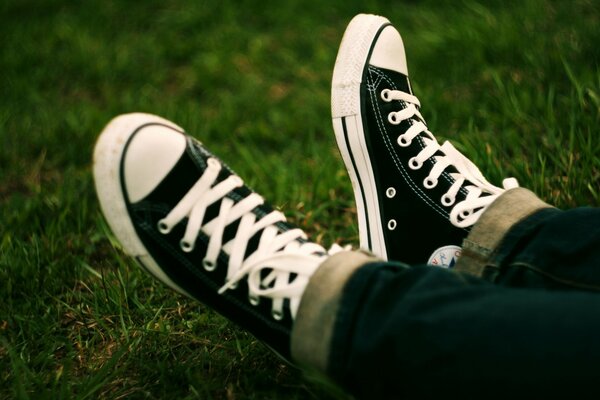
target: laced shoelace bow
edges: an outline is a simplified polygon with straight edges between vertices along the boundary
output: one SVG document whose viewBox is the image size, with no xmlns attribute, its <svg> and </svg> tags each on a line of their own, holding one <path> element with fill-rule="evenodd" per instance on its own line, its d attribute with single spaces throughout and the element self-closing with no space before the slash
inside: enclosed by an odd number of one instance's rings
<svg viewBox="0 0 600 400">
<path fill-rule="evenodd" d="M 274 224 L 286 221 L 285 215 L 278 211 L 273 211 L 258 220 L 252 210 L 264 203 L 264 199 L 256 193 L 252 193 L 237 203 L 226 195 L 244 183 L 238 176 L 232 175 L 213 186 L 222 167 L 219 161 L 210 157 L 207 161 L 207 168 L 201 177 L 167 215 L 158 222 L 158 230 L 164 234 L 168 234 L 174 226 L 187 217 L 187 225 L 179 246 L 185 252 L 193 251 L 196 238 L 202 230 L 209 238 L 207 251 L 202 263 L 204 270 L 213 271 L 217 266 L 217 259 L 221 250 L 229 255 L 229 259 L 225 284 L 217 292 L 221 294 L 230 289 L 234 289 L 241 280 L 247 277 L 250 304 L 257 305 L 263 296 L 273 299 L 272 316 L 278 320 L 283 318 L 284 302 L 286 298 L 290 300 L 290 309 L 294 318 L 301 296 L 309 279 L 320 264 L 325 254 L 332 254 L 340 250 L 340 246 L 334 247 L 328 252 L 315 243 L 298 241 L 306 238 L 304 232 L 299 228 L 282 231 Z M 219 214 L 205 225 L 201 225 L 208 207 L 221 199 Z M 223 244 L 223 236 L 226 226 L 239 219 L 240 221 L 235 237 Z M 249 239 L 262 230 L 258 245 L 254 252 L 244 259 Z M 266 274 L 260 274 L 264 270 L 268 270 Z"/>
<path fill-rule="evenodd" d="M 383 89 L 380 96 L 384 101 L 389 102 L 396 100 L 404 102 L 406 106 L 402 109 L 388 114 L 388 122 L 394 125 L 398 125 L 403 121 L 413 118 L 411 126 L 397 138 L 397 144 L 402 147 L 408 147 L 417 136 L 421 137 L 425 145 L 419 153 L 408 161 L 409 168 L 416 170 L 421 168 L 426 160 L 434 157 L 436 162 L 422 184 L 427 189 L 431 189 L 437 186 L 438 179 L 449 166 L 454 166 L 457 172 L 450 173 L 454 181 L 450 188 L 440 199 L 441 204 L 448 207 L 454 205 L 450 213 L 450 222 L 457 227 L 468 227 L 474 224 L 489 205 L 501 194 L 508 189 L 518 187 L 518 183 L 515 178 L 507 178 L 503 180 L 503 188 L 496 187 L 487 181 L 476 166 L 450 143 L 446 141 L 441 146 L 427 127 L 419 110 L 420 102 L 416 96 L 397 90 Z M 467 180 L 473 185 L 466 185 L 467 195 L 463 201 L 455 204 L 457 194 Z"/>
</svg>

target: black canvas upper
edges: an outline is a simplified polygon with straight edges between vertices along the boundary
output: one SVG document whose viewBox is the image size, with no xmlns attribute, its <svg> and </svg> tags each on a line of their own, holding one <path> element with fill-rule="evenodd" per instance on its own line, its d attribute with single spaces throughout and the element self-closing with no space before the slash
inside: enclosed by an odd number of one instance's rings
<svg viewBox="0 0 600 400">
<path fill-rule="evenodd" d="M 407 106 L 404 101 L 385 102 L 381 97 L 382 89 L 398 90 L 412 94 L 408 77 L 398 72 L 366 64 L 361 87 L 361 109 L 366 141 L 376 183 L 384 235 L 388 258 L 414 264 L 427 262 L 433 251 L 441 246 L 452 245 L 460 246 L 469 229 L 455 227 L 450 223 L 449 216 L 452 206 L 442 206 L 441 199 L 455 180 L 448 174 L 455 171 L 453 167 L 448 167 L 439 178 L 437 186 L 431 189 L 426 189 L 422 182 L 428 175 L 435 162 L 433 158 L 427 159 L 419 170 L 413 170 L 408 165 L 409 159 L 417 155 L 425 146 L 422 135 L 416 137 L 408 147 L 401 147 L 397 142 L 398 137 L 408 129 L 410 125 L 419 120 L 416 116 L 397 125 L 391 124 L 388 120 L 388 113 L 399 111 Z M 454 204 L 463 200 L 467 193 L 463 185 Z M 391 187 L 397 191 L 392 199 L 386 196 L 386 190 Z M 387 224 L 392 218 L 398 223 L 394 230 L 388 229 Z"/>
<path fill-rule="evenodd" d="M 187 136 L 187 146 L 184 153 L 170 172 L 150 194 L 140 201 L 133 203 L 126 200 L 129 213 L 137 234 L 152 257 L 172 280 L 192 296 L 252 333 L 259 339 L 264 341 L 282 356 L 289 359 L 289 340 L 292 318 L 288 307 L 284 307 L 284 315 L 282 320 L 275 320 L 271 314 L 272 300 L 261 297 L 259 305 L 252 305 L 248 299 L 248 288 L 246 279 L 240 281 L 235 289 L 230 289 L 221 294 L 216 293 L 224 284 L 227 271 L 228 255 L 221 250 L 219 255 L 217 268 L 209 273 L 203 268 L 202 261 L 206 253 L 209 238 L 203 233 L 199 232 L 193 252 L 187 253 L 181 250 L 179 243 L 184 234 L 187 218 L 180 222 L 167 234 L 160 233 L 157 228 L 158 221 L 165 217 L 198 180 L 206 168 L 207 159 L 214 156 L 210 153 L 195 139 Z M 226 195 L 236 202 L 248 196 L 252 191 L 244 185 Z M 210 221 L 219 213 L 220 200 L 207 208 L 202 225 Z M 223 243 L 234 237 L 240 220 L 226 226 Z M 267 205 L 260 205 L 253 210 L 258 220 L 271 212 L 272 208 Z M 260 230 L 249 242 L 246 255 L 257 249 Z M 224 163 L 215 184 L 223 180 L 233 173 Z M 290 224 L 282 222 L 276 224 L 281 231 L 292 229 Z M 147 125 L 140 128 L 131 136 L 130 141 L 140 131 L 144 129 Z M 121 166 L 121 179 L 123 184 L 123 160 Z M 123 191 L 127 200 L 126 191 L 123 186 Z"/>
</svg>

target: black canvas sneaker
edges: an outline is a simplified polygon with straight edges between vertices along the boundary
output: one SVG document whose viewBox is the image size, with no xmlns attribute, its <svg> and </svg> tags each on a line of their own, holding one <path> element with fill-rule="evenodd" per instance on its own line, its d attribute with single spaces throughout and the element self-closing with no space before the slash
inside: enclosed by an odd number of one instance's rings
<svg viewBox="0 0 600 400">
<path fill-rule="evenodd" d="M 338 53 L 333 75 L 332 90 L 332 116 L 337 143 L 351 179 L 356 199 L 361 246 L 381 257 L 411 263 L 423 263 L 451 267 L 460 254 L 462 241 L 487 206 L 505 189 L 517 186 L 516 180 L 511 178 L 504 181 L 504 189 L 492 185 L 484 178 L 475 165 L 454 148 L 449 142 L 440 145 L 428 128 L 422 115 L 419 100 L 413 94 L 410 84 L 403 42 L 397 30 L 383 17 L 360 14 L 352 20 L 346 30 Z"/>
<path fill-rule="evenodd" d="M 290 225 L 282 213 L 271 208 L 224 164 L 195 139 L 185 135 L 182 129 L 170 122 L 156 116 L 144 114 L 128 114 L 113 119 L 99 136 L 94 153 L 94 179 L 102 210 L 111 228 L 127 253 L 135 258 L 143 268 L 170 287 L 204 303 L 249 331 L 289 361 L 289 345 L 290 331 L 302 294 L 310 276 L 328 255 L 321 246 L 307 240 L 303 231 Z"/>
</svg>

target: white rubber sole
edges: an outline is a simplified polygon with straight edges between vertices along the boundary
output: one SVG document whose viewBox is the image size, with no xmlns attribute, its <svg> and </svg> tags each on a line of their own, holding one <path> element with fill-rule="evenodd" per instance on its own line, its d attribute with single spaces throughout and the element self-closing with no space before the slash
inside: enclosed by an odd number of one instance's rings
<svg viewBox="0 0 600 400">
<path fill-rule="evenodd" d="M 93 173 L 96 190 L 103 213 L 112 231 L 119 241 L 127 254 L 137 259 L 149 273 L 180 293 L 187 294 L 183 289 L 176 284 L 168 277 L 151 256 L 139 238 L 131 221 L 124 196 L 120 170 L 123 153 L 130 138 L 135 132 L 137 128 L 150 123 L 157 123 L 168 126 L 183 133 L 183 129 L 169 121 L 154 115 L 141 113 L 133 113 L 119 116 L 110 121 L 99 136 L 95 146 L 93 160 Z"/>
<path fill-rule="evenodd" d="M 367 147 L 361 112 L 360 87 L 365 66 L 374 40 L 382 26 L 389 24 L 387 19 L 379 16 L 362 14 L 353 18 L 345 32 L 338 53 L 334 69 L 332 83 L 332 114 L 333 126 L 337 143 L 352 183 L 357 208 L 360 243 L 361 247 L 369 250 L 378 256 L 387 259 L 387 254 L 383 231 L 384 227 L 382 222 L 375 180 Z"/>
</svg>

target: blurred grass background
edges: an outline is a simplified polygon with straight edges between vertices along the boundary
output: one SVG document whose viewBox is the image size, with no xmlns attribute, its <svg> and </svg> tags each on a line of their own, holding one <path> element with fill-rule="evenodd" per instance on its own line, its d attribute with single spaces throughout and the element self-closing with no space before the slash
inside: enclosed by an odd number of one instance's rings
<svg viewBox="0 0 600 400">
<path fill-rule="evenodd" d="M 321 243 L 358 243 L 352 189 L 334 142 L 329 115 L 330 78 L 341 34 L 354 13 L 369 12 L 387 16 L 403 34 L 413 85 L 431 129 L 441 140 L 451 139 L 494 183 L 509 175 L 559 207 L 600 204 L 600 139 L 597 130 L 600 114 L 600 4 L 596 1 L 374 1 L 213 1 L 151 0 L 140 2 L 121 0 L 6 0 L 0 3 L 0 346 L 0 398 L 140 398 L 291 399 L 344 397 L 321 383 L 284 364 L 255 339 L 206 308 L 176 294 L 143 274 L 108 235 L 97 205 L 90 170 L 92 149 L 97 134 L 115 114 L 137 111 L 155 113 L 176 122 L 205 143 L 255 188 Z"/>
</svg>

